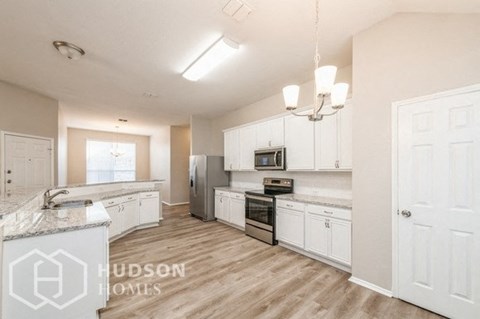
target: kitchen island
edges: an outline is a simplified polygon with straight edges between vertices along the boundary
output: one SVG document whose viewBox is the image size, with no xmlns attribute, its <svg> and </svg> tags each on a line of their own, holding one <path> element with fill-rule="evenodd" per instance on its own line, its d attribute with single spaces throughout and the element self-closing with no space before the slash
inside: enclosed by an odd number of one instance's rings
<svg viewBox="0 0 480 319">
<path fill-rule="evenodd" d="M 108 299 L 108 286 L 109 242 L 114 240 L 138 228 L 157 226 L 161 218 L 161 181 L 114 183 L 90 185 L 77 185 L 55 188 L 52 193 L 61 190 L 68 190 L 68 195 L 60 195 L 55 198 L 56 203 L 82 199 L 92 201 L 92 205 L 76 207 L 62 207 L 58 209 L 42 209 L 45 190 L 28 191 L 2 195 L 0 205 L 3 258 L 2 265 L 2 318 L 98 318 L 98 310 L 105 307 Z"/>
</svg>

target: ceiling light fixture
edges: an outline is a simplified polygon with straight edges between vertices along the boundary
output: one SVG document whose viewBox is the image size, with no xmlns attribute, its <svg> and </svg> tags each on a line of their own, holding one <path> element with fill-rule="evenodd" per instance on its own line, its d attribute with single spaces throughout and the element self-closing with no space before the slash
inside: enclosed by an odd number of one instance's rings
<svg viewBox="0 0 480 319">
<path fill-rule="evenodd" d="M 235 42 L 227 38 L 223 37 L 218 40 L 196 59 L 183 73 L 183 77 L 191 81 L 196 81 L 198 80 L 213 69 L 224 61 L 239 49 L 239 45 Z"/>
<path fill-rule="evenodd" d="M 61 54 L 69 59 L 73 60 L 77 60 L 86 53 L 85 52 L 82 48 L 81 48 L 73 44 L 63 41 L 54 41 L 53 44 L 54 46 Z"/>
<path fill-rule="evenodd" d="M 309 120 L 314 121 L 322 120 L 324 116 L 330 116 L 335 114 L 344 107 L 348 93 L 349 85 L 346 83 L 340 83 L 334 84 L 337 70 L 337 67 L 330 65 L 319 67 L 320 58 L 319 51 L 319 0 L 316 0 L 315 38 L 315 70 L 314 75 L 315 79 L 314 84 L 314 102 L 313 109 L 311 114 L 299 114 L 294 112 L 298 105 L 298 98 L 300 89 L 298 85 L 290 85 L 283 88 L 283 92 L 286 109 L 296 116 L 308 116 Z M 325 104 L 325 98 L 330 96 L 332 112 L 328 113 L 321 113 L 322 110 Z"/>
<path fill-rule="evenodd" d="M 110 154 L 116 158 L 122 156 L 126 153 L 124 150 L 119 149 L 119 126 L 115 126 L 116 128 L 116 134 L 115 138 L 116 140 L 111 150 L 110 149 Z"/>
</svg>

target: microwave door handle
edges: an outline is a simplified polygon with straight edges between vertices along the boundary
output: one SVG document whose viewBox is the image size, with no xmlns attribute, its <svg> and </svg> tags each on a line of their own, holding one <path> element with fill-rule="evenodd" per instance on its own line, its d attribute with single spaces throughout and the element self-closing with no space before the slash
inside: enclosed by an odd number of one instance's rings
<svg viewBox="0 0 480 319">
<path fill-rule="evenodd" d="M 281 165 L 278 163 L 278 153 L 280 152 L 276 151 L 275 150 L 274 158 L 275 166 L 278 167 Z"/>
</svg>

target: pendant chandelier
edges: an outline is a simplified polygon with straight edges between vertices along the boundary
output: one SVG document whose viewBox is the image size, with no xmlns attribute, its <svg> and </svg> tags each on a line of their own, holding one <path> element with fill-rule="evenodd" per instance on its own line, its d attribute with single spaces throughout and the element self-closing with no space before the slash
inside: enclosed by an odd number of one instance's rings
<svg viewBox="0 0 480 319">
<path fill-rule="evenodd" d="M 112 149 L 110 150 L 110 154 L 116 158 L 124 155 L 125 153 L 125 151 L 119 149 L 118 137 L 119 133 L 119 126 L 116 126 L 117 133 L 116 134 L 116 141 L 113 145 Z"/>
<path fill-rule="evenodd" d="M 307 116 L 310 121 L 318 121 L 322 120 L 324 116 L 330 116 L 335 114 L 344 107 L 348 93 L 349 85 L 346 83 L 338 83 L 334 84 L 337 70 L 336 66 L 330 65 L 319 67 L 320 58 L 319 51 L 319 0 L 316 0 L 315 37 L 315 55 L 314 59 L 315 65 L 314 98 L 313 110 L 308 114 L 302 114 L 296 113 L 300 89 L 299 85 L 289 85 L 283 88 L 283 92 L 286 109 L 296 116 Z M 321 113 L 326 101 L 327 96 L 330 96 L 331 106 L 332 110 L 328 113 Z"/>
</svg>

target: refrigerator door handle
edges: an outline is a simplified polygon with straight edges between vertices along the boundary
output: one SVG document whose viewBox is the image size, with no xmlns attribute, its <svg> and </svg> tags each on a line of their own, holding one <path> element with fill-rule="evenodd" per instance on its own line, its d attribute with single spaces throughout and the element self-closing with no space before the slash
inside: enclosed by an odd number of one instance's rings
<svg viewBox="0 0 480 319">
<path fill-rule="evenodd" d="M 194 167 L 193 172 L 192 176 L 193 174 L 193 191 L 195 198 L 197 195 L 197 166 L 195 163 Z"/>
</svg>

